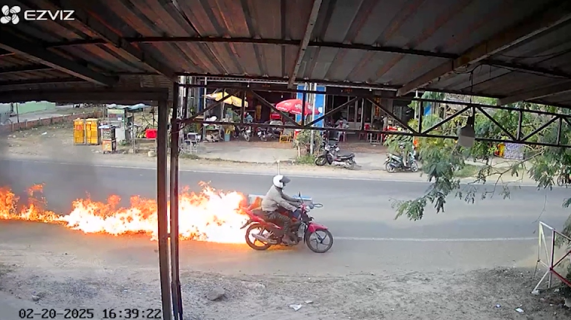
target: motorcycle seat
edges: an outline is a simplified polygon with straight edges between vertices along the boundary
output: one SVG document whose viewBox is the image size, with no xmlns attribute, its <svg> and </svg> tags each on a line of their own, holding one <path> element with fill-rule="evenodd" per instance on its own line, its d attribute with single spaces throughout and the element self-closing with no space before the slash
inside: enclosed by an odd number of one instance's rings
<svg viewBox="0 0 571 320">
<path fill-rule="evenodd" d="M 252 210 L 252 213 L 256 216 L 264 219 L 267 218 L 268 214 L 261 209 L 256 209 Z"/>
<path fill-rule="evenodd" d="M 355 157 L 355 154 L 353 153 L 349 153 L 351 154 L 341 155 L 339 158 L 342 160 L 353 158 Z"/>
</svg>

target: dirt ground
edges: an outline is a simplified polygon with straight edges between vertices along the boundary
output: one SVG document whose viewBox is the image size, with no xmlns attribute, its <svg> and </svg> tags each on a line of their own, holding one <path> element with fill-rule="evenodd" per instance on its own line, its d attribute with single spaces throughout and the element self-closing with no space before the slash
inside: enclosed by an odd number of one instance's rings
<svg viewBox="0 0 571 320">
<path fill-rule="evenodd" d="M 571 312 L 562 306 L 563 299 L 551 289 L 538 296 L 529 294 L 541 274 L 532 280 L 533 270 L 523 269 L 489 269 L 466 272 L 402 272 L 395 270 L 377 274 L 349 273 L 342 275 L 304 274 L 302 266 L 293 266 L 290 274 L 245 274 L 238 271 L 222 274 L 204 272 L 209 268 L 191 269 L 182 265 L 181 276 L 185 319 L 199 320 L 216 319 L 263 319 L 272 318 L 288 320 L 315 319 L 390 319 L 394 320 L 425 319 L 455 320 L 460 319 L 571 319 Z M 43 246 L 14 245 L 5 241 L 0 242 L 0 292 L 22 300 L 36 304 L 38 308 L 93 308 L 97 319 L 101 319 L 104 308 L 161 308 L 158 275 L 156 253 L 149 256 L 150 264 L 134 260 L 122 263 L 108 264 L 92 255 L 89 247 L 77 249 L 81 254 L 49 244 L 55 240 L 38 231 L 38 235 L 44 237 Z M 84 154 L 97 154 L 101 147 L 74 147 L 71 138 L 71 124 L 39 128 L 15 133 L 6 140 L 10 153 L 43 156 L 47 154 L 59 158 L 68 153 L 77 156 L 77 152 L 68 151 L 77 148 L 86 148 Z M 220 301 L 211 301 L 206 297 L 211 291 L 221 289 L 226 293 Z M 67 246 L 83 246 L 76 241 L 67 241 Z M 297 312 L 289 305 L 302 305 Z M 524 313 L 519 313 L 515 308 L 521 308 Z M 26 238 L 26 233 L 17 237 Z M 155 160 L 142 155 L 144 159 Z"/>
<path fill-rule="evenodd" d="M 531 278 L 532 271 L 515 269 L 493 269 L 458 274 L 416 272 L 405 274 L 356 274 L 339 277 L 303 275 L 252 275 L 233 276 L 183 270 L 181 276 L 185 319 L 264 319 L 271 318 L 291 320 L 306 319 L 394 319 L 440 319 L 444 320 L 467 319 L 570 319 L 571 312 L 562 307 L 563 300 L 551 292 L 536 296 L 530 295 L 529 290 L 535 282 Z M 0 280 L 0 290 L 21 299 L 37 301 L 37 308 L 93 308 L 97 318 L 102 316 L 103 308 L 161 308 L 158 270 L 145 268 L 92 266 L 65 258 L 58 259 L 59 268 L 47 268 L 46 263 L 47 256 L 22 253 L 25 257 L 5 268 Z M 221 290 L 226 294 L 218 301 L 211 301 L 205 297 L 214 289 Z M 297 312 L 289 305 L 302 305 Z M 524 310 L 521 314 L 516 311 L 518 307 Z"/>
<path fill-rule="evenodd" d="M 74 146 L 73 141 L 73 123 L 63 123 L 49 126 L 44 126 L 16 132 L 9 134 L 7 140 L 11 153 L 37 155 L 43 155 L 52 153 L 55 149 L 61 150 L 82 148 L 82 151 L 88 150 L 92 153 L 101 153 L 101 146 Z M 374 145 L 364 142 L 353 142 L 349 143 L 343 143 L 343 149 L 348 152 L 376 153 L 383 152 L 386 148 L 380 145 Z M 242 141 L 235 141 L 229 142 L 234 146 L 277 149 L 288 148 L 292 148 L 291 144 L 272 141 L 265 142 L 254 140 L 250 142 Z M 148 150 L 154 149 L 154 141 L 146 141 L 140 140 L 137 147 L 140 151 L 141 155 L 145 155 Z M 118 145 L 119 153 L 127 153 L 130 146 L 124 146 Z"/>
<path fill-rule="evenodd" d="M 533 277 L 533 269 L 503 268 L 464 271 L 424 271 L 421 264 L 402 268 L 364 273 L 350 269 L 340 272 L 330 273 L 326 264 L 307 273 L 300 261 L 319 261 L 318 256 L 302 258 L 307 252 L 303 247 L 255 252 L 244 244 L 230 245 L 188 241 L 182 241 L 181 246 L 181 279 L 185 319 L 197 320 L 252 319 L 269 319 L 300 320 L 304 319 L 367 320 L 389 319 L 393 320 L 426 319 L 456 320 L 461 319 L 488 320 L 511 319 L 570 319 L 571 311 L 563 307 L 563 299 L 552 288 L 538 296 L 529 294 L 543 272 Z M 15 299 L 23 304 L 13 303 L 18 309 L 33 302 L 36 309 L 92 308 L 100 320 L 104 309 L 137 308 L 161 308 L 158 263 L 157 243 L 149 241 L 147 236 L 139 235 L 117 237 L 106 235 L 87 235 L 55 225 L 0 221 L 0 294 Z M 287 256 L 295 263 L 284 268 L 276 268 L 271 262 Z M 220 300 L 212 301 L 206 296 L 221 289 L 225 295 Z M 244 269 L 246 260 L 257 265 Z M 289 305 L 302 305 L 296 312 Z M 517 313 L 516 308 L 522 308 L 524 313 Z M 220 268 L 219 263 L 229 264 Z M 325 254 L 338 255 L 333 251 Z"/>
</svg>

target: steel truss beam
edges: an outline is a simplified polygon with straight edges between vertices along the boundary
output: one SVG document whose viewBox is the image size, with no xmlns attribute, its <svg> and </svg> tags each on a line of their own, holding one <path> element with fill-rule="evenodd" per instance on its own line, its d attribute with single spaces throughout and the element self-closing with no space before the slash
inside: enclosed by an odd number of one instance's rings
<svg viewBox="0 0 571 320">
<path fill-rule="evenodd" d="M 20 80 L 16 80 L 0 81 L 0 89 L 4 90 L 7 88 L 22 86 L 31 85 L 43 85 L 47 84 L 68 83 L 75 83 L 73 82 L 85 83 L 85 81 L 81 79 L 73 77 L 68 77 L 64 78 L 50 78 L 36 79 Z"/>
<path fill-rule="evenodd" d="M 500 142 L 510 142 L 530 145 L 564 147 L 570 146 L 560 144 L 563 121 L 571 126 L 571 115 L 538 110 L 518 109 L 470 103 L 465 103 L 427 99 L 395 97 L 382 91 L 358 90 L 347 92 L 343 95 L 353 97 L 349 101 L 340 106 L 326 112 L 313 121 L 300 124 L 296 123 L 288 116 L 273 107 L 273 105 L 261 97 L 258 92 L 263 91 L 299 93 L 303 93 L 304 99 L 309 94 L 319 94 L 330 95 L 332 94 L 316 91 L 288 89 L 277 87 L 263 87 L 249 84 L 225 83 L 223 88 L 218 84 L 180 84 L 184 87 L 203 88 L 226 90 L 239 90 L 253 93 L 260 102 L 278 112 L 288 120 L 291 124 L 278 125 L 260 124 L 256 123 L 251 125 L 256 127 L 315 130 L 321 131 L 328 130 L 343 132 L 414 136 L 450 139 L 457 139 L 457 136 L 449 136 L 431 133 L 447 123 L 462 115 L 467 111 L 473 110 L 484 115 L 509 137 L 504 139 L 481 137 L 476 137 L 477 141 Z M 400 131 L 352 129 L 343 129 L 314 127 L 314 124 L 341 109 L 362 99 L 364 99 L 383 110 L 390 117 L 406 130 Z M 412 128 L 396 116 L 385 104 L 374 100 L 381 98 L 388 102 L 393 101 L 399 101 L 403 104 L 409 104 L 413 101 L 420 102 L 421 112 L 425 103 L 444 103 L 448 105 L 459 105 L 464 107 L 434 126 L 424 129 L 420 126 L 419 128 Z M 510 132 L 490 114 L 489 110 L 504 110 L 506 109 L 513 110 L 521 114 L 526 113 L 545 116 L 551 116 L 549 120 L 526 137 L 521 135 L 521 115 L 518 124 L 517 132 Z M 536 142 L 532 142 L 528 140 L 555 122 L 559 124 L 559 136 L 555 144 Z M 239 122 L 207 121 L 196 118 L 217 105 L 209 107 L 200 113 L 178 121 L 182 126 L 193 123 L 227 125 L 229 124 L 244 125 L 243 116 Z"/>
<path fill-rule="evenodd" d="M 3 31 L 0 40 L 0 48 L 11 52 L 25 55 L 30 57 L 40 63 L 47 66 L 61 71 L 73 76 L 99 85 L 112 86 L 117 83 L 118 79 L 114 77 L 105 76 L 100 73 L 65 58 L 57 54 L 47 50 L 40 46 L 31 42 L 16 36 L 8 32 Z"/>
<path fill-rule="evenodd" d="M 322 2 L 322 0 L 313 0 L 313 4 L 307 24 L 305 30 L 303 38 L 299 46 L 299 50 L 296 58 L 294 66 L 289 78 L 288 83 L 288 88 L 293 88 L 295 82 L 305 54 L 308 45 L 312 35 Z"/>
<path fill-rule="evenodd" d="M 248 38 L 204 37 L 136 37 L 132 38 L 124 38 L 125 41 L 132 44 L 145 43 L 199 43 L 250 44 L 254 45 L 259 44 L 265 44 L 285 46 L 299 46 L 300 41 L 296 40 L 290 40 L 266 38 Z M 460 56 L 456 54 L 392 47 L 378 46 L 354 43 L 342 43 L 315 41 L 309 41 L 307 48 L 326 48 L 350 50 L 361 50 L 373 52 L 391 53 L 424 57 L 429 57 L 447 59 L 458 59 Z M 509 69 L 516 71 L 529 72 L 552 77 L 560 77 L 566 79 L 571 79 L 571 74 L 555 70 L 516 63 L 512 63 L 491 59 L 486 59 L 480 62 L 489 66 Z M 110 43 L 103 39 L 88 39 L 86 40 L 78 40 L 55 43 L 49 43 L 44 46 L 47 48 L 72 47 L 97 44 L 106 44 Z M 322 84 L 321 80 L 304 80 L 307 82 L 314 82 Z M 204 74 L 188 75 L 190 76 L 205 76 Z M 278 78 L 287 82 L 288 78 Z M 158 73 L 145 73 L 151 75 L 155 75 Z M 179 75 L 186 75 L 188 74 L 176 74 Z"/>
<path fill-rule="evenodd" d="M 526 19 L 473 47 L 456 59 L 447 62 L 437 67 L 404 85 L 398 90 L 397 95 L 403 95 L 425 86 L 436 79 L 452 74 L 457 70 L 482 61 L 490 57 L 495 54 L 514 46 L 543 32 L 568 21 L 571 19 L 570 5 L 569 1 L 563 0 L 556 0 L 553 4 L 548 5 L 546 11 L 534 13 Z"/>
<path fill-rule="evenodd" d="M 0 92 L 0 103 L 22 102 L 33 101 L 44 101 L 67 103 L 121 103 L 125 104 L 148 103 L 152 103 L 163 100 L 167 101 L 169 96 L 168 89 L 164 88 L 160 89 L 153 88 L 121 89 L 112 88 L 100 89 L 90 89 L 54 90 L 37 91 L 33 90 L 20 90 Z"/>
</svg>

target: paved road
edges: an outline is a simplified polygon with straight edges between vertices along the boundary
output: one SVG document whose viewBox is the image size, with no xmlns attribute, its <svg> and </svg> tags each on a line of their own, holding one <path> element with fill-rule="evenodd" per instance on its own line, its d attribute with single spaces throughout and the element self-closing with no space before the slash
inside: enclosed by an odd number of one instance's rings
<svg viewBox="0 0 571 320">
<path fill-rule="evenodd" d="M 301 191 L 324 204 L 324 208 L 312 212 L 318 221 L 330 227 L 338 239 L 329 255 L 315 255 L 301 249 L 296 256 L 306 260 L 305 271 L 337 273 L 356 272 L 373 272 L 390 268 L 416 269 L 421 262 L 425 269 L 455 268 L 470 269 L 479 267 L 527 265 L 535 260 L 537 219 L 541 216 L 541 220 L 556 226 L 562 225 L 569 212 L 560 205 L 570 192 L 566 189 L 558 188 L 551 191 L 539 191 L 532 187 L 524 187 L 513 191 L 511 199 L 506 200 L 496 197 L 470 205 L 456 199 L 450 199 L 445 213 L 437 214 L 429 208 L 424 221 L 412 222 L 405 219 L 394 220 L 394 211 L 390 206 L 390 199 L 411 199 L 421 194 L 428 185 L 424 183 L 296 178 L 287 188 L 292 194 Z M 111 193 L 127 198 L 135 194 L 147 197 L 155 197 L 155 170 L 94 167 L 79 165 L 1 160 L 0 181 L 8 181 L 16 191 L 34 183 L 46 183 L 45 195 L 51 208 L 59 212 L 69 211 L 71 201 L 88 193 L 96 200 L 103 200 Z M 193 268 L 221 271 L 269 272 L 293 257 L 290 252 L 265 253 L 228 249 L 233 246 L 185 243 L 183 250 L 183 265 Z M 76 234 L 63 236 L 59 226 L 41 226 L 17 223 L 2 223 L 0 232 L 18 233 L 17 241 L 32 242 L 24 236 L 28 231 L 43 238 L 58 237 L 60 243 L 74 244 L 82 238 L 106 242 L 107 249 L 97 248 L 106 259 L 125 258 L 124 249 L 108 249 L 112 247 L 124 248 L 125 244 L 112 237 L 90 237 Z M 193 190 L 199 190 L 198 181 L 210 181 L 213 187 L 226 190 L 236 190 L 246 193 L 264 193 L 271 180 L 266 176 L 182 172 L 180 184 L 189 186 Z M 129 245 L 138 244 L 130 252 L 134 260 L 142 259 L 151 263 L 157 262 L 154 255 L 149 256 L 146 250 L 156 245 L 142 238 L 129 241 Z M 11 236 L 0 236 L 0 241 L 7 241 Z"/>
</svg>

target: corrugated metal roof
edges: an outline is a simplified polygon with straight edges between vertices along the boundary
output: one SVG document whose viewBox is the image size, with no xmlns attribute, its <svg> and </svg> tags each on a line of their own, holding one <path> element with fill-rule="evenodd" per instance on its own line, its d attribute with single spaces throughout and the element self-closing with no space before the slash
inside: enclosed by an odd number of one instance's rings
<svg viewBox="0 0 571 320">
<path fill-rule="evenodd" d="M 24 9 L 76 9 L 76 21 L 22 21 L 16 25 L 1 25 L 2 31 L 30 40 L 37 45 L 101 74 L 120 77 L 119 86 L 151 85 L 157 81 L 163 86 L 170 87 L 168 79 L 157 75 L 151 82 L 149 75 L 158 73 L 156 63 L 147 63 L 151 59 L 178 74 L 287 80 L 292 73 L 313 4 L 310 0 L 92 0 L 83 2 L 64 0 L 4 0 L 5 5 L 17 5 Z M 558 1 L 548 0 L 406 0 L 323 0 L 296 79 L 354 85 L 398 88 L 458 56 L 470 48 Z M 431 81 L 425 88 L 450 92 L 504 97 L 571 79 L 571 24 L 562 24 L 491 56 L 468 68 Z M 36 83 L 42 80 L 57 79 L 48 86 L 61 88 L 73 85 L 64 81 L 72 76 L 61 71 L 32 68 L 44 62 L 19 54 L 0 52 L 0 92 L 17 88 L 40 89 L 49 84 Z M 558 94 L 537 101 L 571 106 L 570 94 Z M 116 43 L 109 42 L 109 33 L 101 32 L 101 26 L 111 33 Z M 33 84 L 9 84 L 5 81 L 28 81 Z M 74 82 L 73 86 L 88 87 L 92 84 Z M 133 46 L 128 49 L 122 44 L 127 42 Z M 27 66 L 31 69 L 17 71 Z"/>
</svg>

